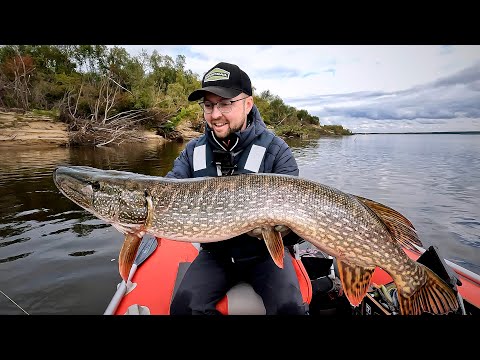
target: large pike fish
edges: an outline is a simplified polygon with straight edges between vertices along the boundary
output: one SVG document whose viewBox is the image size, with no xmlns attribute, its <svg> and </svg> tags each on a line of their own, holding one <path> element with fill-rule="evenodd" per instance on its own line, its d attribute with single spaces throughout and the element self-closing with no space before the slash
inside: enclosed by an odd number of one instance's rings
<svg viewBox="0 0 480 360">
<path fill-rule="evenodd" d="M 458 309 L 459 304 L 453 289 L 427 267 L 409 258 L 401 247 L 415 249 L 415 245 L 421 245 L 414 228 L 410 221 L 393 209 L 369 199 L 342 192 L 334 188 L 309 180 L 294 176 L 274 174 L 249 174 L 233 176 L 185 179 L 181 180 L 143 175 L 124 171 L 106 170 L 80 166 L 60 166 L 55 169 L 53 177 L 56 185 L 65 196 L 83 208 L 112 225 L 126 236 L 119 257 L 119 272 L 126 281 L 142 237 L 147 233 L 158 237 L 181 241 L 202 243 L 220 241 L 260 228 L 266 245 L 274 261 L 279 267 L 283 266 L 283 245 L 281 235 L 273 227 L 277 225 L 284 225 L 321 250 L 336 258 L 341 281 L 345 295 L 353 306 L 358 306 L 366 294 L 375 268 L 380 267 L 391 276 L 397 288 L 399 304 L 401 314 L 420 314 L 424 312 L 435 314 L 445 314 Z"/>
</svg>

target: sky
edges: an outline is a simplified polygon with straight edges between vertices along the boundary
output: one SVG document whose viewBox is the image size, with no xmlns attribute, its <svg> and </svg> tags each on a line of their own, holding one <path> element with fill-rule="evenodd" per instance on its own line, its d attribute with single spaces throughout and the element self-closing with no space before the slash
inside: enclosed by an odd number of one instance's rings
<svg viewBox="0 0 480 360">
<path fill-rule="evenodd" d="M 370 132 L 427 132 L 450 131 L 480 131 L 480 45 L 304 45 L 156 45 L 117 45 L 124 48 L 132 55 L 138 55 L 143 48 L 150 54 L 156 49 L 159 54 L 171 56 L 174 60 L 177 55 L 184 55 L 186 59 L 185 67 L 202 77 L 207 70 L 222 61 L 236 64 L 248 74 L 257 95 L 266 90 L 282 99 L 287 105 L 306 110 L 313 115 L 318 116 L 322 125 L 341 125 L 355 133 Z"/>
</svg>

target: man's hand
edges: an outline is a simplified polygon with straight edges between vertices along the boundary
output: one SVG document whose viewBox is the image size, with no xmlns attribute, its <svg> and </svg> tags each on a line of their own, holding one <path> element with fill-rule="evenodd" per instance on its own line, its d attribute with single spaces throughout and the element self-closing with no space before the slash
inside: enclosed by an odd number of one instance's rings
<svg viewBox="0 0 480 360">
<path fill-rule="evenodd" d="M 291 230 L 290 228 L 284 225 L 276 225 L 275 227 L 274 225 L 274 230 L 280 232 L 282 238 L 288 234 Z M 246 233 L 249 235 L 253 237 L 257 237 L 258 239 L 263 240 L 262 232 L 262 228 L 258 227 Z"/>
</svg>

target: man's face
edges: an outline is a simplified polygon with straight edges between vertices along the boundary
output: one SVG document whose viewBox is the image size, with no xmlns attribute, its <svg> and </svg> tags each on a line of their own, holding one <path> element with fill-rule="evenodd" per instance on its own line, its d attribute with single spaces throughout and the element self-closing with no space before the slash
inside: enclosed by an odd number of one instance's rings
<svg viewBox="0 0 480 360">
<path fill-rule="evenodd" d="M 204 112 L 204 116 L 209 126 L 214 132 L 217 138 L 221 139 L 225 139 L 232 133 L 246 129 L 246 118 L 253 105 L 253 99 L 252 97 L 242 93 L 235 97 L 230 99 L 226 99 L 209 92 L 205 92 L 204 102 L 210 102 L 210 105 L 215 104 L 218 102 L 225 102 L 243 99 L 231 103 L 231 105 L 227 107 L 230 112 L 221 112 L 218 107 L 218 105 L 214 105 L 211 113 Z"/>
</svg>

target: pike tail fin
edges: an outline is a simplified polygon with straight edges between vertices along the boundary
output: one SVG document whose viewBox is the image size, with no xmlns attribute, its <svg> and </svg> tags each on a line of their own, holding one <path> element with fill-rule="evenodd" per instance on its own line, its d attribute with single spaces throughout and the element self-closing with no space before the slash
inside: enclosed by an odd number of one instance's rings
<svg viewBox="0 0 480 360">
<path fill-rule="evenodd" d="M 450 312 L 458 310 L 459 306 L 458 300 L 453 289 L 431 270 L 422 264 L 417 264 L 423 267 L 427 274 L 427 280 L 424 285 L 417 290 L 413 295 L 407 297 L 402 293 L 401 288 L 397 287 L 398 291 L 398 298 L 401 315 L 419 315 L 424 312 L 434 314 L 446 314 Z"/>
</svg>

